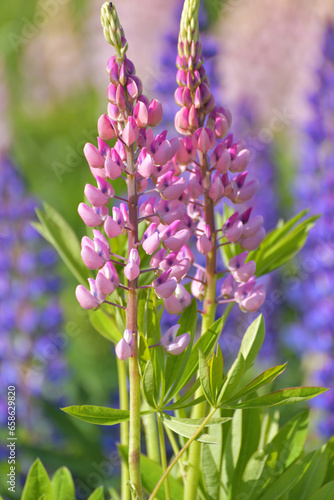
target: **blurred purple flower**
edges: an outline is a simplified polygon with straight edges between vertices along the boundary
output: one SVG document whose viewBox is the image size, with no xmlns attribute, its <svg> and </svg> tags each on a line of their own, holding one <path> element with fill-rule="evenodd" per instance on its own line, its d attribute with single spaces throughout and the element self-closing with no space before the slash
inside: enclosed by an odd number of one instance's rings
<svg viewBox="0 0 334 500">
<path fill-rule="evenodd" d="M 330 356 L 327 364 L 315 374 L 315 378 L 323 385 L 333 388 L 334 384 L 334 326 L 333 321 L 334 297 L 334 133 L 334 25 L 328 25 L 325 34 L 322 62 L 316 73 L 318 87 L 309 100 L 312 112 L 312 116 L 304 131 L 304 141 L 300 149 L 301 153 L 300 166 L 296 179 L 295 192 L 297 209 L 310 208 L 311 214 L 323 214 L 312 230 L 300 257 L 300 277 L 298 286 L 290 294 L 290 299 L 298 311 L 298 319 L 286 333 L 286 342 L 300 355 L 308 351 L 313 353 L 320 352 Z M 321 406 L 333 414 L 334 408 L 333 390 L 328 392 L 315 400 L 313 404 Z M 318 427 L 321 433 L 329 437 L 334 431 L 334 417 L 329 417 Z"/>
<path fill-rule="evenodd" d="M 60 331 L 63 319 L 62 311 L 58 299 L 61 283 L 54 270 L 57 259 L 55 252 L 47 246 L 31 224 L 35 217 L 36 200 L 26 194 L 23 181 L 10 159 L 3 157 L 0 161 L 0 329 L 0 386 L 16 385 L 18 411 L 28 416 L 25 421 L 29 426 L 30 397 L 41 396 L 50 400 L 54 391 L 50 391 L 50 384 L 63 378 L 66 373 L 66 366 L 61 348 L 53 339 Z M 7 419 L 7 412 L 0 412 L 0 424 Z M 0 407 L 6 402 L 0 399 Z"/>
</svg>

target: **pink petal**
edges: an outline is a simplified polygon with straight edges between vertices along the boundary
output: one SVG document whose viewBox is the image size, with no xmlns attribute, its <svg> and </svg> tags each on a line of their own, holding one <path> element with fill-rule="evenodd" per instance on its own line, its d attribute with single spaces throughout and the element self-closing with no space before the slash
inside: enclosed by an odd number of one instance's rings
<svg viewBox="0 0 334 500">
<path fill-rule="evenodd" d="M 84 286 L 80 285 L 78 285 L 75 292 L 76 297 L 80 305 L 85 309 L 90 310 L 88 309 L 93 309 L 99 306 L 100 302 L 98 298 L 94 297 L 89 290 L 87 290 Z"/>
</svg>

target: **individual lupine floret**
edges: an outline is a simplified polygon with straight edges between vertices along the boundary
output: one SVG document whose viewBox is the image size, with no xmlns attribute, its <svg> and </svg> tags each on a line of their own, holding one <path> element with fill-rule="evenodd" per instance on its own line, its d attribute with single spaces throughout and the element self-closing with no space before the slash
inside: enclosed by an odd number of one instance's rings
<svg viewBox="0 0 334 500">
<path fill-rule="evenodd" d="M 250 261 L 246 263 L 246 260 L 248 256 L 248 252 L 244 252 L 230 259 L 228 266 L 227 266 L 233 277 L 237 282 L 244 282 L 248 281 L 251 277 L 255 275 L 256 265 L 254 261 Z"/>
<path fill-rule="evenodd" d="M 170 171 L 159 177 L 156 186 L 157 190 L 165 200 L 177 200 L 182 194 L 186 188 L 187 183 L 185 178 L 175 177 L 173 171 Z"/>
<path fill-rule="evenodd" d="M 264 303 L 266 295 L 263 284 L 256 284 L 255 276 L 252 276 L 244 282 L 240 281 L 241 277 L 245 279 L 250 275 L 246 270 L 245 275 L 237 275 L 239 281 L 235 280 L 234 276 L 231 273 L 224 281 L 221 288 L 221 297 L 218 297 L 218 303 L 222 304 L 236 301 L 243 312 L 254 312 Z"/>
<path fill-rule="evenodd" d="M 229 242 L 238 243 L 248 250 L 253 250 L 257 248 L 263 240 L 265 236 L 265 231 L 263 227 L 263 216 L 255 216 L 254 219 L 250 219 L 252 208 L 250 207 L 241 214 L 238 212 L 234 212 L 226 221 L 222 227 L 222 234 Z"/>
<path fill-rule="evenodd" d="M 114 238 L 120 235 L 122 231 L 122 230 L 125 226 L 125 221 L 123 215 L 121 211 L 118 207 L 113 207 L 112 212 L 113 212 L 113 216 L 108 216 L 105 221 L 104 225 L 104 229 L 106 233 L 109 238 Z"/>
<path fill-rule="evenodd" d="M 109 212 L 108 208 L 104 206 L 100 207 L 91 207 L 84 203 L 80 203 L 78 209 L 79 214 L 85 224 L 89 227 L 97 227 L 102 225 L 108 216 Z"/>
<path fill-rule="evenodd" d="M 168 313 L 173 314 L 178 314 L 182 313 L 184 309 L 190 305 L 191 301 L 191 296 L 182 284 L 177 284 L 175 291 L 170 297 L 164 300 L 164 305 Z"/>
<path fill-rule="evenodd" d="M 124 361 L 131 357 L 133 355 L 134 341 L 133 334 L 130 330 L 126 329 L 124 332 L 122 339 L 118 342 L 115 349 L 117 357 L 122 361 Z"/>
<path fill-rule="evenodd" d="M 85 264 L 88 268 L 93 270 L 101 268 L 110 258 L 110 248 L 108 242 L 101 232 L 97 230 L 93 230 L 94 237 L 92 241 L 87 235 L 82 238 L 81 246 L 82 248 L 81 252 L 81 256 Z"/>
<path fill-rule="evenodd" d="M 137 249 L 133 248 L 132 248 L 130 252 L 128 263 L 125 267 L 124 269 L 124 273 L 128 280 L 130 281 L 134 280 L 139 276 L 140 272 L 140 267 L 139 269 L 140 261 L 139 254 Z"/>
<path fill-rule="evenodd" d="M 242 311 L 247 312 L 253 312 L 259 309 L 264 302 L 266 296 L 263 284 L 256 285 L 255 277 L 251 277 L 246 283 L 240 284 L 235 292 L 234 297 L 239 306 Z"/>
<path fill-rule="evenodd" d="M 169 201 L 161 199 L 158 203 L 156 207 L 156 211 L 158 215 L 162 220 L 166 224 L 172 224 L 176 220 L 181 220 L 183 216 L 184 216 L 186 212 L 186 208 L 183 202 L 177 200 Z"/>
<path fill-rule="evenodd" d="M 161 298 L 166 299 L 170 297 L 173 293 L 175 290 L 177 286 L 177 280 L 175 277 L 171 278 L 170 279 L 171 269 L 168 269 L 168 270 L 162 273 L 153 283 L 153 287 L 157 295 Z"/>
<path fill-rule="evenodd" d="M 188 258 L 184 258 L 180 255 L 181 251 L 177 252 L 172 252 L 160 262 L 159 267 L 162 271 L 166 271 L 169 269 L 171 270 L 170 274 L 170 278 L 175 277 L 179 281 L 185 277 L 191 266 L 191 262 Z"/>
<path fill-rule="evenodd" d="M 113 293 L 120 283 L 119 277 L 117 272 L 112 262 L 108 261 L 99 271 L 96 278 L 96 285 L 101 294 L 108 295 Z"/>
<path fill-rule="evenodd" d="M 213 248 L 211 238 L 211 233 L 209 225 L 206 224 L 204 227 L 204 231 L 202 235 L 198 238 L 196 246 L 199 252 L 203 255 L 207 255 L 212 249 Z"/>
<path fill-rule="evenodd" d="M 246 172 L 241 173 L 234 177 L 232 181 L 233 189 L 233 193 L 228 196 L 234 203 L 243 203 L 250 200 L 259 188 L 259 183 L 257 179 L 253 179 L 250 181 L 246 182 L 246 178 L 249 171 L 244 171 Z"/>
<path fill-rule="evenodd" d="M 97 183 L 97 187 L 87 184 L 84 191 L 86 197 L 93 207 L 101 207 L 105 205 L 113 198 L 115 194 L 114 190 L 109 182 L 102 178 L 98 176 L 96 178 Z"/>
<path fill-rule="evenodd" d="M 100 292 L 98 288 L 94 279 L 88 278 L 89 285 L 90 287 L 90 291 L 85 288 L 84 286 L 80 285 L 77 286 L 75 294 L 78 301 L 83 308 L 88 310 L 97 308 L 106 300 L 106 296 Z"/>
<path fill-rule="evenodd" d="M 192 280 L 191 285 L 191 292 L 194 297 L 199 300 L 202 301 L 204 297 L 205 289 L 205 280 L 204 282 L 205 275 L 204 271 L 202 269 L 198 268 L 196 271 L 195 275 Z"/>
<path fill-rule="evenodd" d="M 188 346 L 190 341 L 190 337 L 189 333 L 185 333 L 181 335 L 177 336 L 177 333 L 179 329 L 180 325 L 175 325 L 169 329 L 162 335 L 160 340 L 160 344 L 164 349 L 168 353 L 174 355 L 178 355 L 182 353 Z"/>
<path fill-rule="evenodd" d="M 159 233 L 157 229 L 157 224 L 153 221 L 148 227 L 143 236 L 142 241 L 142 246 L 145 251 L 148 255 L 151 255 L 159 248 L 160 244 L 160 240 Z"/>
</svg>

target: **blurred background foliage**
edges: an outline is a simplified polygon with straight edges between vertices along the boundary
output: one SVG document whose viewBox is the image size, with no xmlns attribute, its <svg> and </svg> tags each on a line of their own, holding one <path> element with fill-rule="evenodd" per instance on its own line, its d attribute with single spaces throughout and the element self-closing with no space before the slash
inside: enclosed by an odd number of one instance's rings
<svg viewBox="0 0 334 500">
<path fill-rule="evenodd" d="M 96 142 L 96 121 L 107 105 L 105 95 L 108 81 L 104 66 L 112 51 L 104 41 L 99 22 L 100 0 L 28 0 L 24 2 L 6 1 L 1 4 L 0 38 L 0 156 L 11 160 L 25 180 L 27 193 L 54 206 L 81 237 L 84 233 L 84 226 L 77 212 L 77 206 L 83 199 L 83 187 L 92 179 L 82 151 L 85 142 Z M 201 16 L 210 62 L 221 102 L 231 108 L 234 119 L 233 131 L 245 138 L 253 154 L 252 169 L 264 186 L 255 210 L 260 213 L 265 208 L 269 230 L 280 217 L 292 216 L 296 208 L 294 182 L 301 159 L 301 136 L 312 111 L 307 98 L 317 86 L 317 69 L 321 66 L 323 41 L 333 5 L 330 0 L 313 3 L 300 0 L 281 0 L 274 5 L 268 0 L 204 0 Z M 59 350 L 69 368 L 56 400 L 52 397 L 53 385 L 37 396 L 31 395 L 31 400 L 39 409 L 32 426 L 25 426 L 23 413 L 17 418 L 20 441 L 20 464 L 23 474 L 37 455 L 51 471 L 64 464 L 71 469 L 84 498 L 96 485 L 93 477 L 88 481 L 93 461 L 100 465 L 110 453 L 116 453 L 117 429 L 101 429 L 72 420 L 57 409 L 66 403 L 77 404 L 116 405 L 116 362 L 109 342 L 94 331 L 85 313 L 81 311 L 74 297 L 75 281 L 60 262 L 57 268 L 63 282 L 60 298 L 64 318 L 61 333 L 67 341 Z M 167 118 L 171 105 L 162 88 L 167 81 L 173 80 L 173 65 L 168 66 L 176 51 L 175 39 L 182 2 L 158 0 L 119 0 L 116 4 L 129 41 L 130 53 L 149 96 L 157 93 L 165 105 Z M 324 352 L 317 357 L 301 356 L 283 338 L 284 325 L 296 321 L 296 308 L 288 303 L 289 293 L 284 291 L 282 300 L 271 300 L 272 309 L 268 306 L 268 342 L 261 362 L 268 365 L 273 357 L 278 363 L 290 358 L 289 381 L 281 380 L 284 385 L 302 383 L 301 378 L 311 380 L 315 365 L 324 363 Z M 235 351 L 246 323 L 242 317 L 237 328 L 232 322 L 221 345 L 228 351 Z M 270 284 L 271 289 L 287 287 L 301 267 L 295 262 Z M 117 484 L 119 463 L 113 454 L 114 474 L 108 484 Z M 4 461 L 0 469 L 0 485 L 4 484 L 7 467 Z M 307 201 L 297 204 L 299 209 L 307 207 Z M 168 82 L 171 95 L 175 87 Z M 251 112 L 244 104 L 251 102 Z M 315 432 L 312 439 L 322 439 Z M 6 436 L 6 427 L 0 432 Z"/>
</svg>

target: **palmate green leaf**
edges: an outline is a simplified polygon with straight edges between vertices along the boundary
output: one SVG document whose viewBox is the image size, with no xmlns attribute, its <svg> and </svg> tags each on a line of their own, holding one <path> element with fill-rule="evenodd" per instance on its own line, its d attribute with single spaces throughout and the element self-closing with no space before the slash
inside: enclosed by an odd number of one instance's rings
<svg viewBox="0 0 334 500">
<path fill-rule="evenodd" d="M 77 280 L 83 285 L 87 285 L 87 279 L 89 275 L 88 271 L 81 258 L 81 249 L 79 241 L 73 230 L 66 221 L 56 210 L 46 203 L 43 204 L 44 210 L 37 210 L 36 212 L 40 222 L 33 224 L 35 228 L 55 249 L 65 264 L 70 270 Z"/>
<path fill-rule="evenodd" d="M 297 483 L 292 490 L 291 493 L 292 498 L 300 500 L 309 500 L 313 493 L 320 489 L 324 481 L 326 475 L 328 463 L 326 449 L 324 446 L 312 453 L 312 459 L 307 469 L 303 475 L 299 479 Z"/>
<path fill-rule="evenodd" d="M 276 479 L 279 473 L 281 473 L 302 456 L 307 433 L 308 416 L 309 412 L 304 411 L 290 420 L 274 437 L 272 441 L 267 443 L 264 448 L 257 451 L 251 456 L 244 470 L 241 483 L 238 488 L 238 495 L 242 498 L 242 494 L 248 500 L 254 500 L 259 498 L 259 496 L 265 492 L 268 485 Z"/>
<path fill-rule="evenodd" d="M 203 480 L 205 487 L 207 500 L 217 500 L 219 497 L 220 479 L 216 464 L 213 458 L 209 445 L 204 445 L 202 453 L 202 470 Z"/>
<path fill-rule="evenodd" d="M 260 410 L 256 409 L 250 410 L 238 410 L 234 413 L 240 412 L 239 424 L 237 427 L 233 427 L 234 419 L 232 421 L 231 433 L 232 435 L 232 451 L 234 447 L 233 441 L 237 441 L 236 446 L 238 450 L 237 461 L 234 457 L 234 462 L 235 464 L 232 476 L 231 487 L 232 498 L 234 498 L 239 488 L 246 465 L 252 455 L 257 451 L 260 439 L 261 427 L 261 415 Z"/>
<path fill-rule="evenodd" d="M 334 481 L 330 481 L 332 482 L 327 483 L 310 497 L 310 500 L 332 500 L 334 497 Z"/>
<path fill-rule="evenodd" d="M 269 443 L 264 448 L 268 454 L 275 453 L 280 461 L 280 468 L 287 468 L 296 460 L 302 456 L 307 435 L 309 418 L 309 409 L 298 414 L 284 425 Z"/>
<path fill-rule="evenodd" d="M 313 216 L 301 222 L 299 222 L 305 215 L 308 211 L 303 211 L 291 220 L 277 228 L 268 234 L 263 241 L 260 246 L 256 251 L 250 252 L 248 259 L 256 261 L 256 275 L 259 276 L 266 274 L 280 267 L 293 258 L 301 249 L 304 245 L 309 232 L 314 225 L 319 216 Z M 300 223 L 294 227 L 297 222 Z"/>
<path fill-rule="evenodd" d="M 271 471 L 271 467 L 266 467 L 268 462 L 269 462 L 270 456 L 262 450 L 259 450 L 254 453 L 246 465 L 242 478 L 242 482 L 238 487 L 238 495 L 240 498 L 244 498 L 248 500 L 253 500 L 257 499 L 266 486 L 271 476 L 266 473 L 266 469 Z"/>
<path fill-rule="evenodd" d="M 252 393 L 256 391 L 261 387 L 272 382 L 272 381 L 286 369 L 287 363 L 271 368 L 261 374 L 235 394 L 225 401 L 225 404 L 233 403 L 233 402 L 245 397 Z"/>
<path fill-rule="evenodd" d="M 97 489 L 89 496 L 88 500 L 105 500 L 103 488 L 102 486 Z"/>
<path fill-rule="evenodd" d="M 178 418 L 163 414 L 161 418 L 165 426 L 172 430 L 174 432 L 184 437 L 191 438 L 198 428 L 202 423 L 204 419 L 200 419 Z M 212 444 L 220 442 L 215 437 L 205 433 L 201 433 L 196 439 L 197 441 Z M 221 425 L 225 423 L 231 419 L 226 417 L 227 418 L 222 418 L 212 419 L 208 422 L 207 426 Z"/>
<path fill-rule="evenodd" d="M 21 500 L 38 500 L 42 498 L 45 500 L 57 500 L 54 495 L 52 487 L 51 482 L 45 469 L 39 459 L 37 459 L 30 468 L 23 491 L 21 498 Z"/>
<path fill-rule="evenodd" d="M 55 499 L 63 500 L 75 500 L 75 489 L 71 473 L 66 467 L 62 467 L 56 471 L 51 481 L 52 487 L 54 494 Z"/>
<path fill-rule="evenodd" d="M 150 494 L 151 493 L 164 472 L 160 465 L 141 454 L 141 474 L 142 484 L 145 491 Z M 172 499 L 183 499 L 183 486 L 182 482 L 169 475 L 168 479 L 170 488 L 170 494 Z M 118 448 L 121 456 L 124 461 L 128 463 L 128 448 L 124 446 L 120 445 Z M 166 500 L 165 491 L 163 484 L 159 490 L 155 497 L 158 500 Z"/>
<path fill-rule="evenodd" d="M 101 308 L 97 310 L 92 310 L 88 311 L 89 320 L 96 331 L 113 343 L 117 343 L 123 337 L 122 332 L 119 328 L 115 317 L 111 316 Z"/>
<path fill-rule="evenodd" d="M 198 351 L 199 359 L 199 375 L 202 388 L 205 396 L 209 404 L 213 407 L 215 406 L 216 402 L 213 395 L 212 394 L 211 390 L 210 377 L 210 372 L 208 364 L 205 356 L 201 350 Z"/>
<path fill-rule="evenodd" d="M 243 402 L 235 404 L 222 404 L 229 408 L 259 408 L 290 404 L 305 401 L 323 393 L 327 391 L 327 388 L 315 387 L 307 387 L 296 387 L 283 389 L 261 396 L 249 399 Z"/>
<path fill-rule="evenodd" d="M 304 457 L 299 461 L 293 464 L 281 474 L 278 473 L 278 477 L 266 488 L 264 494 L 258 498 L 260 500 L 276 500 L 280 499 L 283 494 L 289 492 L 293 487 L 301 476 L 306 472 L 309 467 L 312 457 L 313 453 Z"/>
<path fill-rule="evenodd" d="M 178 377 L 164 402 L 164 408 L 168 403 L 191 379 L 195 374 L 198 368 L 198 348 L 207 356 L 213 349 L 223 327 L 224 318 L 220 318 L 205 332 L 195 344 L 193 348 L 191 349 L 186 366 L 180 367 L 180 371 L 181 377 Z"/>
</svg>

